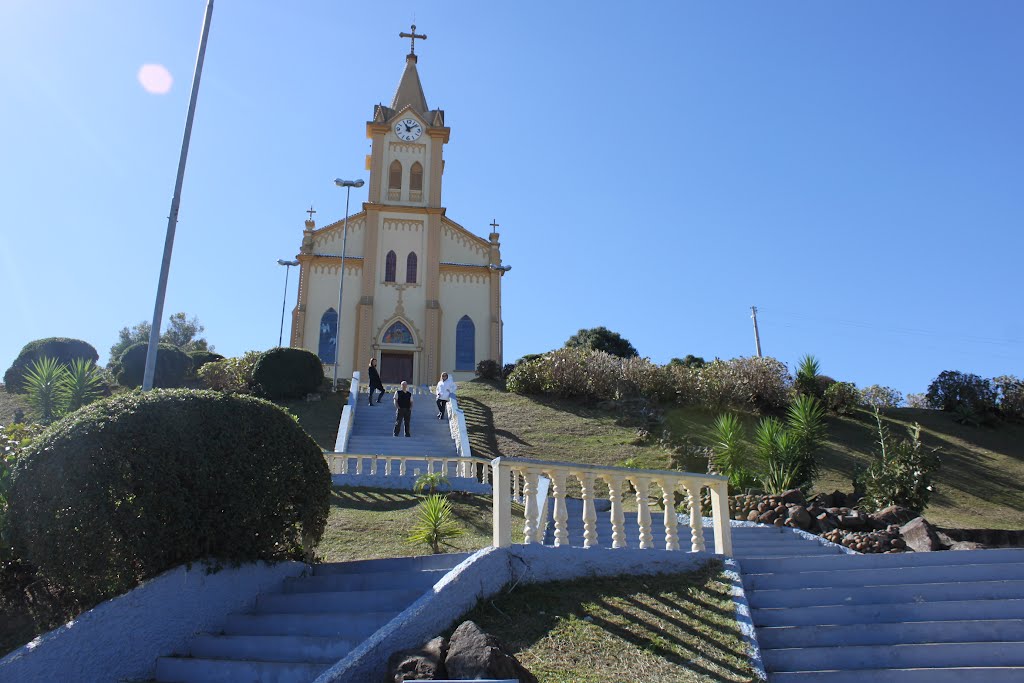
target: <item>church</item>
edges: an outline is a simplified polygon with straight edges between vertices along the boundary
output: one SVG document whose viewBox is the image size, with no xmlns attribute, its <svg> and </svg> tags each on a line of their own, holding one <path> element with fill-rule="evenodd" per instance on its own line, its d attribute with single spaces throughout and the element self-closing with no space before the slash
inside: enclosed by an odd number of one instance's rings
<svg viewBox="0 0 1024 683">
<path fill-rule="evenodd" d="M 347 216 L 347 239 L 344 218 L 318 229 L 311 217 L 305 223 L 298 260 L 300 269 L 297 306 L 293 309 L 290 344 L 319 354 L 328 376 L 333 376 L 338 355 L 337 377 L 349 377 L 354 369 L 364 376 L 371 357 L 376 359 L 384 383 L 435 384 L 441 372 L 447 372 L 456 380 L 472 379 L 478 361 L 491 359 L 502 365 L 501 279 L 511 267 L 502 265 L 496 221 L 486 240 L 449 218 L 442 201 L 442 184 L 445 168 L 443 152 L 450 136 L 443 109 L 429 109 L 417 70 L 416 39 L 425 39 L 413 29 L 408 35 L 412 46 L 391 105 L 375 104 L 372 120 L 366 123 L 366 136 L 373 142 L 365 163 L 370 176 L 368 198 L 360 211 Z"/>
</svg>

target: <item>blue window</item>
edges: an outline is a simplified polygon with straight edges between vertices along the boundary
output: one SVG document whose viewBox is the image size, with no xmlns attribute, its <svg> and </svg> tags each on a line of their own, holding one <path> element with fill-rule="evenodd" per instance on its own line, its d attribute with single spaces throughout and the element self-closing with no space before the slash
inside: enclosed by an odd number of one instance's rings
<svg viewBox="0 0 1024 683">
<path fill-rule="evenodd" d="M 382 343 L 387 344 L 414 344 L 414 339 L 412 333 L 406 325 L 400 321 L 396 321 L 387 329 L 382 337 Z"/>
<path fill-rule="evenodd" d="M 329 308 L 323 315 L 320 322 L 320 334 L 318 352 L 320 358 L 323 363 L 335 364 L 336 356 L 338 329 L 338 314 L 333 308 Z"/>
<path fill-rule="evenodd" d="M 384 282 L 395 282 L 396 280 L 397 258 L 396 253 L 392 250 L 386 254 L 385 265 L 385 275 Z"/>
<path fill-rule="evenodd" d="M 471 371 L 475 370 L 475 327 L 473 321 L 467 316 L 463 316 L 459 321 L 456 328 L 456 365 L 455 370 L 460 371 Z"/>
<path fill-rule="evenodd" d="M 417 279 L 417 257 L 415 252 L 410 252 L 407 258 L 406 283 L 416 283 Z"/>
</svg>

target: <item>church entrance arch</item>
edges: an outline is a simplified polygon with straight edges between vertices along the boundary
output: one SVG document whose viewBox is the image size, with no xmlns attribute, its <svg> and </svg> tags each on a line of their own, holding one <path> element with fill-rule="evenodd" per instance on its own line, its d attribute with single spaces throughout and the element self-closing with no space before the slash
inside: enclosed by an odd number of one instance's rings
<svg viewBox="0 0 1024 683">
<path fill-rule="evenodd" d="M 381 351 L 380 372 L 382 382 L 392 384 L 397 384 L 403 381 L 413 384 L 413 352 Z"/>
<path fill-rule="evenodd" d="M 416 352 L 420 350 L 416 343 L 415 335 L 409 325 L 402 320 L 394 320 L 382 333 L 378 347 L 380 351 L 380 366 L 379 371 L 383 382 L 393 384 L 407 381 L 411 386 L 416 384 L 415 370 Z"/>
</svg>

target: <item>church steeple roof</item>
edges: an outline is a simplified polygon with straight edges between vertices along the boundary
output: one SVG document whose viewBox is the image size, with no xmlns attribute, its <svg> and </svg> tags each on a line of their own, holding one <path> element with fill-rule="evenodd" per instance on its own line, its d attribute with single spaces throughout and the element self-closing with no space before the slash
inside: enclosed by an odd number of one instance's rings
<svg viewBox="0 0 1024 683">
<path fill-rule="evenodd" d="M 417 58 L 415 54 L 411 53 L 406 58 L 406 65 L 390 107 L 393 111 L 399 111 L 405 107 L 410 106 L 421 115 L 425 115 L 429 111 L 416 66 Z"/>
</svg>

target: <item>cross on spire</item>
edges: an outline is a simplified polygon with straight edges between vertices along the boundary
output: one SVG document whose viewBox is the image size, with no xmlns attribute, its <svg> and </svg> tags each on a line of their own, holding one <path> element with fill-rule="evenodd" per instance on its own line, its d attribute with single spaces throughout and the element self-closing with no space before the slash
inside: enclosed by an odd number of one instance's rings
<svg viewBox="0 0 1024 683">
<path fill-rule="evenodd" d="M 489 225 L 491 226 L 493 230 L 492 231 L 496 232 L 499 225 L 496 221 L 496 219 L 492 219 L 492 223 Z"/>
<path fill-rule="evenodd" d="M 313 216 L 316 212 L 313 208 L 312 204 L 310 207 L 311 208 L 306 211 L 309 215 L 309 220 L 312 221 L 313 217 Z"/>
<path fill-rule="evenodd" d="M 411 33 L 400 32 L 399 36 L 402 38 L 411 38 L 411 44 L 410 55 L 415 55 L 415 40 L 419 39 L 423 40 L 427 39 L 427 35 L 423 34 L 416 34 L 416 24 L 411 24 Z"/>
</svg>

